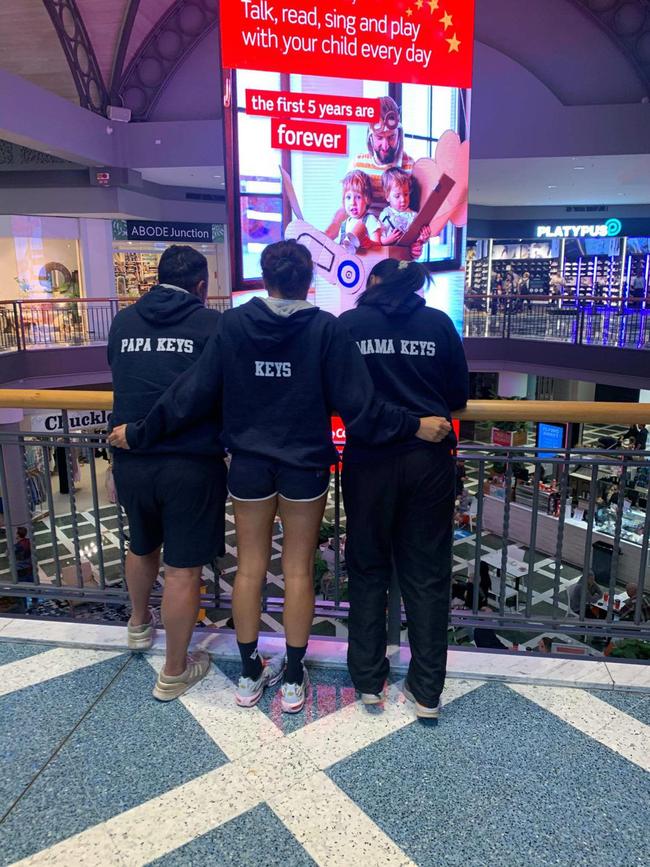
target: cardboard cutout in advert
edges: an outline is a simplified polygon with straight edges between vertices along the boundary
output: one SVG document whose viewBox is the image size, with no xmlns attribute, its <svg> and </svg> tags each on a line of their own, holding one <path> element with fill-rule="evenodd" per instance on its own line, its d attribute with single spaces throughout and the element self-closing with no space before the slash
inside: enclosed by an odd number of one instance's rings
<svg viewBox="0 0 650 867">
<path fill-rule="evenodd" d="M 336 313 L 351 307 L 371 268 L 384 257 L 435 263 L 440 291 L 463 292 L 463 276 L 457 264 L 465 259 L 458 230 L 466 226 L 469 163 L 468 102 L 472 68 L 473 0 L 351 0 L 347 2 L 290 0 L 281 5 L 267 0 L 233 0 L 221 3 L 222 65 L 233 71 L 236 99 L 237 158 L 242 231 L 241 268 L 244 279 L 259 276 L 258 258 L 266 243 L 292 237 L 310 249 L 315 265 L 315 303 Z"/>
</svg>

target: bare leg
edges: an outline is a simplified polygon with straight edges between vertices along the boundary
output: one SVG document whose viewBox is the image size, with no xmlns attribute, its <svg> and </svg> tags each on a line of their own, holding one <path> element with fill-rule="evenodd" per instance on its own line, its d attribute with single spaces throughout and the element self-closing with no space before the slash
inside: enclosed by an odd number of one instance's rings
<svg viewBox="0 0 650 867">
<path fill-rule="evenodd" d="M 268 566 L 271 549 L 272 529 L 277 507 L 277 496 L 265 500 L 254 502 L 246 502 L 233 499 L 237 541 L 238 564 L 233 593 L 233 616 L 238 641 L 243 644 L 258 641 L 262 590 Z"/>
<path fill-rule="evenodd" d="M 130 551 L 127 552 L 125 569 L 128 589 L 132 605 L 132 611 L 130 622 L 132 626 L 138 626 L 149 622 L 149 601 L 152 588 L 157 576 L 160 564 L 160 546 L 155 551 L 143 556 L 137 555 Z"/>
<path fill-rule="evenodd" d="M 284 623 L 287 645 L 294 647 L 304 647 L 308 642 L 313 620 L 314 606 L 314 596 L 313 573 L 315 552 L 318 540 L 319 530 L 327 498 L 325 493 L 320 499 L 310 502 L 291 502 L 279 496 L 279 511 L 284 529 L 282 563 L 285 586 Z"/>
<path fill-rule="evenodd" d="M 187 653 L 193 630 L 196 624 L 200 605 L 200 582 L 202 567 L 180 568 L 165 566 L 165 582 L 161 612 L 166 634 L 166 658 L 164 673 L 170 676 L 177 676 L 185 671 L 187 664 Z"/>
</svg>

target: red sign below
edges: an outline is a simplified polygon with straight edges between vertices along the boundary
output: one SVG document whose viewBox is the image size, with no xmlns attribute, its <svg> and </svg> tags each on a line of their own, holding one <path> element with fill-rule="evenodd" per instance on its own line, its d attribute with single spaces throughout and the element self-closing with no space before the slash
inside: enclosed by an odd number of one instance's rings
<svg viewBox="0 0 650 867">
<path fill-rule="evenodd" d="M 342 124 L 321 123 L 305 121 L 283 120 L 276 118 L 271 119 L 271 147 L 278 149 L 327 153 L 343 155 L 347 154 L 347 127 Z"/>
<path fill-rule="evenodd" d="M 345 446 L 346 442 L 346 430 L 343 422 L 341 418 L 333 415 L 331 420 L 332 430 L 332 440 L 335 446 Z"/>
</svg>

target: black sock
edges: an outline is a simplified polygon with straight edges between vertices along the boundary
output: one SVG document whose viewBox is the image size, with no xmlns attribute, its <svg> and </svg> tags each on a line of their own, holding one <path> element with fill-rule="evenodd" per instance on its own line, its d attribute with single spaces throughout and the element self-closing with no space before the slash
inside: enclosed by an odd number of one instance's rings
<svg viewBox="0 0 650 867">
<path fill-rule="evenodd" d="M 244 677 L 248 677 L 256 681 L 261 674 L 263 667 L 262 661 L 258 652 L 257 641 L 244 643 L 237 641 L 242 663 L 242 673 Z"/>
<path fill-rule="evenodd" d="M 284 683 L 302 684 L 303 680 L 303 669 L 302 662 L 307 650 L 307 644 L 303 647 L 292 647 L 287 644 L 286 648 L 287 656 L 287 665 L 285 670 L 284 679 Z"/>
</svg>

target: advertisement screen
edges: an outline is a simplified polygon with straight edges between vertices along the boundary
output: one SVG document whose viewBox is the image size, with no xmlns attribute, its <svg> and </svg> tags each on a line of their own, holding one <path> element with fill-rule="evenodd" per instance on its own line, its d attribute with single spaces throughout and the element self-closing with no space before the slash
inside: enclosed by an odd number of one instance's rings
<svg viewBox="0 0 650 867">
<path fill-rule="evenodd" d="M 567 426 L 563 424 L 538 423 L 537 428 L 537 445 L 539 449 L 552 449 L 549 451 L 540 451 L 538 456 L 543 457 L 552 457 L 560 450 L 566 447 L 567 431 Z"/>
<path fill-rule="evenodd" d="M 582 257 L 603 256 L 609 256 L 611 257 L 620 255 L 621 243 L 620 238 L 599 238 L 597 239 L 567 239 L 565 247 L 565 255 L 567 259 L 577 259 Z"/>
<path fill-rule="evenodd" d="M 560 244 L 559 239 L 545 242 L 496 242 L 493 244 L 492 255 L 493 260 L 524 259 L 542 259 L 557 258 L 560 253 Z"/>
<path fill-rule="evenodd" d="M 628 238 L 627 245 L 628 252 L 632 255 L 650 255 L 650 238 L 644 237 L 636 237 L 632 238 Z"/>
<path fill-rule="evenodd" d="M 237 233 L 238 285 L 244 301 L 260 274 L 259 257 L 266 244 L 292 237 L 309 248 L 315 263 L 314 302 L 336 314 L 352 306 L 372 267 L 384 257 L 429 263 L 433 278 L 427 294 L 427 302 L 446 310 L 461 327 L 463 272 L 469 165 L 469 90 L 472 82 L 473 0 L 357 1 L 349 2 L 293 0 L 283 6 L 250 0 L 242 0 L 234 5 L 222 4 L 222 63 L 231 72 L 235 190 L 238 219 Z"/>
</svg>

